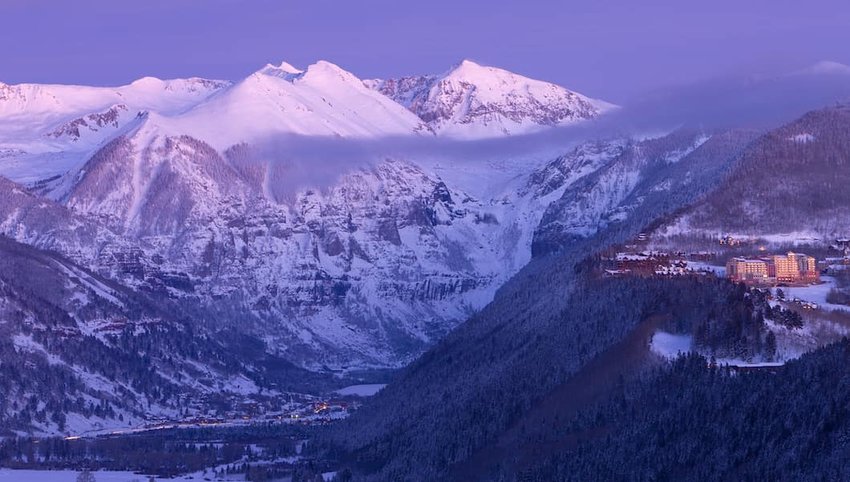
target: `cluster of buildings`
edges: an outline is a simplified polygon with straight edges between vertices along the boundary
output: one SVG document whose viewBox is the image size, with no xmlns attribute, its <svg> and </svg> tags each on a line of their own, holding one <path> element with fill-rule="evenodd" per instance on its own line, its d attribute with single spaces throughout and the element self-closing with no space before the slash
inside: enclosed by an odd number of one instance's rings
<svg viewBox="0 0 850 482">
<path fill-rule="evenodd" d="M 840 238 L 835 241 L 830 247 L 835 250 L 844 253 L 845 257 L 850 256 L 850 238 Z"/>
<path fill-rule="evenodd" d="M 643 251 L 641 252 L 618 252 L 605 258 L 605 275 L 610 276 L 622 276 L 626 275 L 637 276 L 676 276 L 697 274 L 702 275 L 709 273 L 702 264 L 698 262 L 692 263 L 687 261 L 685 253 L 672 253 L 656 251 Z M 703 258 L 696 257 L 696 262 Z"/>
<path fill-rule="evenodd" d="M 760 285 L 793 284 L 809 284 L 819 282 L 820 276 L 816 259 L 801 253 L 790 252 L 785 255 L 773 255 L 756 258 L 748 258 L 738 257 L 730 259 L 726 265 L 726 273 L 728 278 L 734 281 Z"/>
</svg>

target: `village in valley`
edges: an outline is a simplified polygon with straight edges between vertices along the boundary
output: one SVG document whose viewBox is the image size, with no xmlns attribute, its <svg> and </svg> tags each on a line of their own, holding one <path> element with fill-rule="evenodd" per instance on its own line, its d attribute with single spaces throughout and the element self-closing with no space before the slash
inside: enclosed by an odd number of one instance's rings
<svg viewBox="0 0 850 482">
<path fill-rule="evenodd" d="M 725 277 L 735 282 L 741 282 L 756 288 L 801 287 L 822 284 L 831 280 L 830 276 L 841 275 L 850 271 L 850 239 L 842 238 L 834 240 L 827 248 L 818 247 L 819 254 L 828 254 L 819 258 L 808 254 L 792 250 L 770 249 L 763 243 L 758 243 L 758 239 L 727 236 L 720 237 L 714 246 L 707 249 L 691 250 L 683 249 L 676 243 L 653 241 L 648 234 L 641 233 L 630 243 L 610 249 L 602 255 L 605 276 L 658 276 L 711 275 Z"/>
</svg>

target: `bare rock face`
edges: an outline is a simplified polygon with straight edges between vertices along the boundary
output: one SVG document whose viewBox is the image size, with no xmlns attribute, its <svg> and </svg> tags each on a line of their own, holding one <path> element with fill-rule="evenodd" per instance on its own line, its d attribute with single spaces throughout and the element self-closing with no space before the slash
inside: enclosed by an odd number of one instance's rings
<svg viewBox="0 0 850 482">
<path fill-rule="evenodd" d="M 62 125 L 46 135 L 53 138 L 60 138 L 65 137 L 69 139 L 73 142 L 79 141 L 81 137 L 89 133 L 96 133 L 105 128 L 117 129 L 122 123 L 122 118 L 126 116 L 128 112 L 127 106 L 123 104 L 118 104 L 102 112 L 92 113 L 82 117 L 77 118 Z"/>
</svg>

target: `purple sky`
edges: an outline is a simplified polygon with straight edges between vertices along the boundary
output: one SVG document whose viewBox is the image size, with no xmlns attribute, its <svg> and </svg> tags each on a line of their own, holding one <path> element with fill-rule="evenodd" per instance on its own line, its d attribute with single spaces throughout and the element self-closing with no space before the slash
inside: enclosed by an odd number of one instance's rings
<svg viewBox="0 0 850 482">
<path fill-rule="evenodd" d="M 191 76 L 231 79 L 242 77 L 268 62 L 286 61 L 302 67 L 318 59 L 328 59 L 364 78 L 441 72 L 464 57 L 567 86 L 587 94 L 617 102 L 646 89 L 722 75 L 790 70 L 824 59 L 850 63 L 850 4 L 845 0 L 714 0 L 706 3 L 677 0 L 522 0 L 433 0 L 418 2 L 374 0 L 314 0 L 299 2 L 280 0 L 53 0 L 0 0 L 0 80 L 8 83 L 40 82 L 118 85 L 145 75 L 167 78 Z"/>
</svg>

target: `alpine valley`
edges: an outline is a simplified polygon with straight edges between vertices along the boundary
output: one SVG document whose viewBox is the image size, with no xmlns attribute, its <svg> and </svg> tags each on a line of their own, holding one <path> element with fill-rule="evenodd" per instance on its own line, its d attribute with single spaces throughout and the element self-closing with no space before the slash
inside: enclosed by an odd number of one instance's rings
<svg viewBox="0 0 850 482">
<path fill-rule="evenodd" d="M 4 267 L 4 306 L 11 321 L 3 322 L 3 338 L 16 358 L 47 357 L 42 367 L 74 382 L 68 400 L 88 392 L 94 401 L 107 383 L 123 384 L 133 397 L 99 402 L 116 408 L 95 413 L 86 403 L 7 407 L 1 414 L 5 428 L 40 433 L 67 433 L 66 414 L 77 420 L 73 432 L 104 426 L 103 412 L 136 422 L 181 413 L 206 413 L 209 404 L 184 402 L 195 391 L 222 391 L 241 398 L 272 392 L 318 393 L 341 384 L 359 371 L 402 367 L 492 299 L 497 288 L 531 259 L 532 239 L 545 210 L 568 186 L 620 153 L 622 145 L 590 145 L 557 155 L 507 159 L 497 156 L 472 162 L 446 156 L 383 153 L 367 156 L 331 151 L 308 166 L 299 156 L 303 144 L 423 142 L 437 144 L 443 139 L 486 140 L 592 120 L 615 108 L 561 87 L 465 60 L 442 76 L 364 81 L 335 65 L 323 60 L 301 70 L 286 63 L 269 65 L 237 82 L 193 78 L 172 80 L 144 78 L 118 88 L 0 83 L 0 217 L 0 230 L 14 259 L 43 266 L 53 282 L 22 284 L 15 269 Z M 203 344 L 184 357 L 178 349 L 167 358 L 172 369 L 163 371 L 159 345 L 138 351 L 121 340 L 168 336 L 176 343 Z M 224 373 L 220 366 L 219 343 L 252 343 L 254 361 L 237 357 Z M 157 379 L 142 387 L 136 374 L 115 375 L 115 367 L 138 355 L 143 372 L 157 371 Z M 89 345 L 108 354 L 79 362 L 59 340 Z M 48 389 L 43 386 L 12 384 L 22 400 Z M 25 309 L 46 300 L 55 312 L 50 316 Z M 268 374 L 270 360 L 290 367 L 274 376 Z"/>
<path fill-rule="evenodd" d="M 770 172 L 769 164 L 779 158 L 789 170 L 811 163 L 846 167 L 847 108 L 831 107 L 760 129 L 687 123 L 577 137 L 570 129 L 602 125 L 629 110 L 561 87 L 466 60 L 442 74 L 365 80 L 325 60 L 300 69 L 286 63 L 268 65 L 239 81 L 143 78 L 121 88 L 0 83 L 0 367 L 2 391 L 16 395 L 0 407 L 0 433 L 69 435 L 138 427 L 160 420 L 289 413 L 296 406 L 350 384 L 385 381 L 386 374 L 406 366 L 443 339 L 475 338 L 492 326 L 498 340 L 514 332 L 494 310 L 533 316 L 565 306 L 575 281 L 562 279 L 595 241 L 604 247 L 646 230 L 661 245 L 693 231 L 708 240 L 734 231 L 779 236 L 802 231 L 825 240 L 847 233 L 845 178 L 836 176 L 830 188 L 844 197 L 821 193 L 811 205 L 800 205 L 789 223 L 750 223 L 746 217 L 768 212 L 775 221 L 783 201 L 759 184 L 742 184 L 739 173 Z M 780 181 L 761 175 L 764 184 L 778 182 L 796 196 L 821 180 L 800 174 Z M 825 77 L 850 86 L 850 76 L 841 69 L 793 74 L 815 84 Z M 417 368 L 425 376 L 436 351 L 414 363 L 400 386 L 415 383 Z M 564 141 L 531 150 L 516 147 L 558 137 Z M 533 297 L 528 279 L 553 281 Z M 788 79 L 764 81 L 765 91 Z"/>
</svg>

